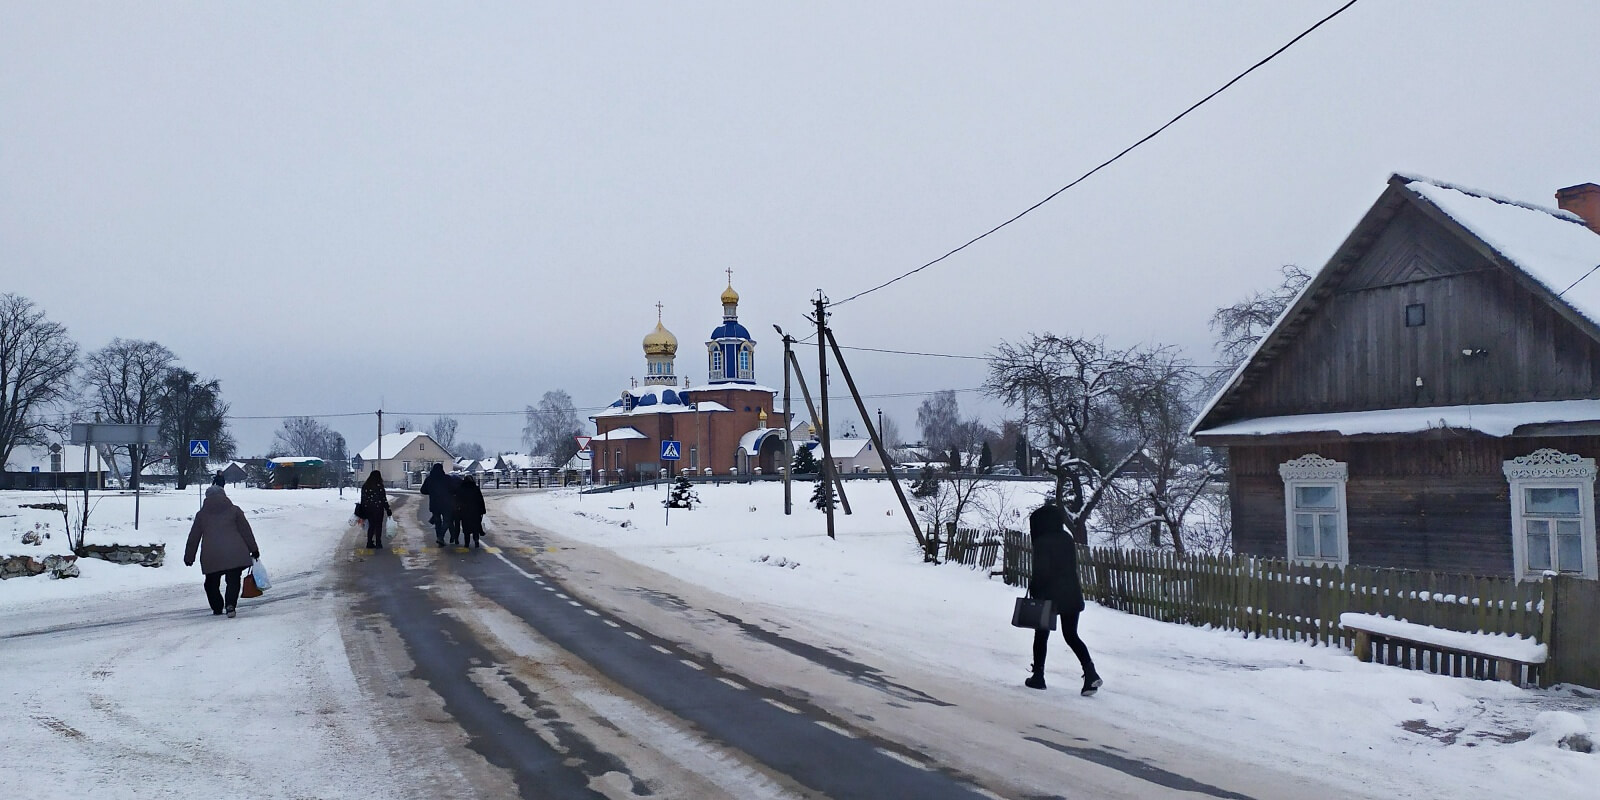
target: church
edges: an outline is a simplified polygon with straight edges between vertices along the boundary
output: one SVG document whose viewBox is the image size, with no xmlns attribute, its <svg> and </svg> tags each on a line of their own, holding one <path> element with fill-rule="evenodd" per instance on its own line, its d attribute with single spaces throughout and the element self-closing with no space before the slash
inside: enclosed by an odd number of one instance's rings
<svg viewBox="0 0 1600 800">
<path fill-rule="evenodd" d="M 622 392 L 620 399 L 591 417 L 598 433 L 590 441 L 592 478 L 600 483 L 657 478 L 664 471 L 702 475 L 774 474 L 784 463 L 784 441 L 787 427 L 777 390 L 755 382 L 755 341 L 738 319 L 739 294 L 732 288 L 730 271 L 728 288 L 721 294 L 722 320 L 706 340 L 706 382 L 692 386 L 687 375 L 680 380 L 674 369 L 679 340 L 661 323 L 659 303 L 657 326 L 642 339 L 646 370 L 642 381 Z M 662 459 L 662 441 L 678 441 L 680 459 L 675 462 Z"/>
</svg>

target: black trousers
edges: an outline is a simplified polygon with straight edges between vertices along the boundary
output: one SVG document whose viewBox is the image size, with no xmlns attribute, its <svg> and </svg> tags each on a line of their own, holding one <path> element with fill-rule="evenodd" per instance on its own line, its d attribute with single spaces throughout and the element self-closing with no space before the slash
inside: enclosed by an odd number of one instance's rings
<svg viewBox="0 0 1600 800">
<path fill-rule="evenodd" d="M 239 567 L 205 574 L 204 589 L 210 606 L 213 612 L 221 612 L 228 608 L 236 607 L 240 594 L 242 574 L 247 567 Z M 227 578 L 225 595 L 219 586 L 224 576 Z"/>
<path fill-rule="evenodd" d="M 381 508 L 376 511 L 375 515 L 365 520 L 369 547 L 381 548 L 383 533 L 385 525 L 385 515 Z"/>
<path fill-rule="evenodd" d="M 1079 661 L 1085 677 L 1097 675 L 1088 648 L 1079 636 L 1077 629 L 1081 610 L 1060 611 L 1059 622 L 1063 636 Z M 1035 668 L 1042 672 L 1046 659 L 1050 630 L 1039 629 L 1035 631 L 1033 650 Z"/>
</svg>

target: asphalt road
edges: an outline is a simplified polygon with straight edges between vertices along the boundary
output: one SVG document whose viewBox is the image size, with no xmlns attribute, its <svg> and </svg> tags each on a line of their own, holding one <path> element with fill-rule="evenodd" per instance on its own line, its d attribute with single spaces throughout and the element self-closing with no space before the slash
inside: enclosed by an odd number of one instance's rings
<svg viewBox="0 0 1600 800">
<path fill-rule="evenodd" d="M 872 663 L 783 619 L 590 547 L 501 520 L 482 550 L 434 547 L 423 498 L 401 495 L 385 551 L 357 551 L 354 531 L 341 582 L 353 598 L 342 628 L 360 682 L 393 735 L 393 746 L 416 755 L 410 790 L 464 795 L 539 798 L 992 798 L 1325 797 L 1313 780 L 1185 755 L 1181 744 L 1062 715 L 1011 687 L 978 687 L 902 664 Z"/>
</svg>

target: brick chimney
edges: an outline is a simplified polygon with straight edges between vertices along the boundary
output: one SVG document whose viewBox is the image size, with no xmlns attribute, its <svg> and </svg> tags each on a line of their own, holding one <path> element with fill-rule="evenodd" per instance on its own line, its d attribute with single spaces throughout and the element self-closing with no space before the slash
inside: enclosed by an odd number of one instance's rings
<svg viewBox="0 0 1600 800">
<path fill-rule="evenodd" d="M 1560 209 L 1574 214 L 1583 219 L 1591 230 L 1600 233 L 1600 186 L 1593 183 L 1584 183 L 1557 190 L 1555 195 Z"/>
</svg>

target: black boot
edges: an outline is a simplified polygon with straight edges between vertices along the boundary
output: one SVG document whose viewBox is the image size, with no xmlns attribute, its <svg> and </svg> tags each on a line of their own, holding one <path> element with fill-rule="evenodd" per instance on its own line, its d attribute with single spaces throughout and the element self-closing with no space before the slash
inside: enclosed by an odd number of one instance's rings
<svg viewBox="0 0 1600 800">
<path fill-rule="evenodd" d="M 1032 674 L 1029 678 L 1025 680 L 1025 687 L 1041 690 L 1047 689 L 1043 673 L 1043 665 L 1039 664 L 1032 664 Z"/>
<path fill-rule="evenodd" d="M 365 548 L 371 549 L 375 547 L 373 540 L 369 537 L 366 542 Z"/>
<path fill-rule="evenodd" d="M 1082 696 L 1093 696 L 1103 683 L 1103 682 L 1096 672 L 1092 670 L 1085 676 L 1083 687 L 1081 691 Z"/>
</svg>

